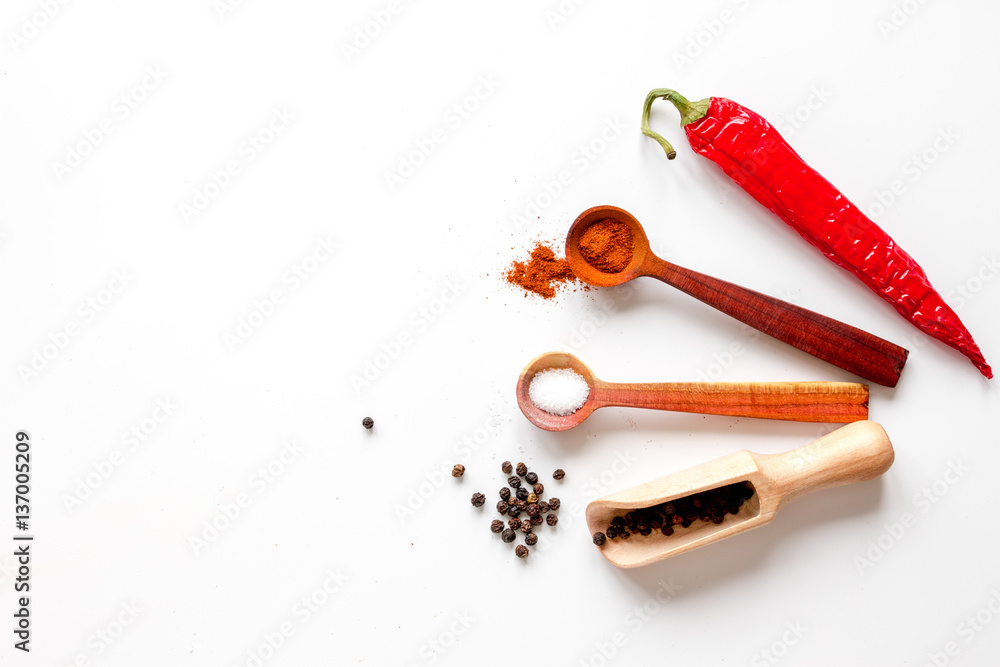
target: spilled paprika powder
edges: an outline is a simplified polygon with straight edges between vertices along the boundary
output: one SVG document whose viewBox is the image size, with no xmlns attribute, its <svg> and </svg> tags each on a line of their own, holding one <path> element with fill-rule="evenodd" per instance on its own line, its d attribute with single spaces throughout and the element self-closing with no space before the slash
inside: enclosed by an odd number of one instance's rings
<svg viewBox="0 0 1000 667">
<path fill-rule="evenodd" d="M 539 241 L 532 250 L 528 261 L 515 261 L 504 275 L 505 280 L 509 283 L 520 287 L 527 291 L 547 299 L 553 299 L 558 288 L 571 281 L 576 279 L 565 258 L 557 258 L 554 251 Z"/>
</svg>

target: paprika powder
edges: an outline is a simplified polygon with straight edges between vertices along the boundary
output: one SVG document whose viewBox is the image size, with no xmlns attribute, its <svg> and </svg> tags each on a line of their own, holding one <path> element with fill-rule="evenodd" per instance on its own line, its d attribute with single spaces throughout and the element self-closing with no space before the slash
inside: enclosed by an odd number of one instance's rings
<svg viewBox="0 0 1000 667">
<path fill-rule="evenodd" d="M 587 227 L 581 235 L 578 245 L 581 255 L 587 263 L 602 272 L 611 274 L 619 273 L 625 269 L 631 261 L 634 253 L 634 239 L 630 228 L 624 223 L 608 217 Z"/>
</svg>

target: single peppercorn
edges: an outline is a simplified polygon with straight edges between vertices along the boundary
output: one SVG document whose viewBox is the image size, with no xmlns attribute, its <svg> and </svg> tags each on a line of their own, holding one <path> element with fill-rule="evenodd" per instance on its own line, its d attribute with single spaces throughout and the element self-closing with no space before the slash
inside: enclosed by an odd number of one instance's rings
<svg viewBox="0 0 1000 667">
<path fill-rule="evenodd" d="M 602 532 L 595 532 L 593 535 L 593 543 L 598 546 L 602 546 L 605 544 L 606 538 L 605 534 Z"/>
<path fill-rule="evenodd" d="M 531 520 L 532 525 L 541 525 L 544 520 L 542 514 L 537 514 L 537 515 L 530 517 L 530 522 Z"/>
<path fill-rule="evenodd" d="M 512 518 L 508 520 L 507 525 L 511 530 L 517 530 L 521 524 L 521 519 Z"/>
<path fill-rule="evenodd" d="M 481 507 L 484 505 L 486 498 L 484 494 L 480 493 L 474 493 L 471 499 L 471 502 L 474 507 Z"/>
<path fill-rule="evenodd" d="M 523 545 L 518 545 L 515 549 L 515 553 L 518 557 L 522 559 L 528 557 L 529 551 L 527 547 Z"/>
<path fill-rule="evenodd" d="M 374 423 L 373 419 L 369 417 L 366 417 L 362 420 L 362 424 L 365 429 L 370 430 L 374 427 Z"/>
<path fill-rule="evenodd" d="M 509 475 L 513 471 L 513 467 L 510 461 L 504 461 L 501 466 L 502 472 Z"/>
<path fill-rule="evenodd" d="M 465 472 L 465 466 L 461 464 L 456 464 L 453 468 L 452 472 L 452 476 L 457 478 L 463 476 Z"/>
<path fill-rule="evenodd" d="M 504 487 L 499 490 L 499 495 L 502 500 L 507 501 L 510 497 L 511 491 L 508 487 Z"/>
<path fill-rule="evenodd" d="M 529 517 L 533 517 L 540 516 L 541 512 L 540 506 L 536 503 L 532 503 L 527 505 L 526 510 Z"/>
<path fill-rule="evenodd" d="M 534 472 L 527 472 L 525 476 L 525 480 L 530 484 L 534 484 L 538 482 L 538 475 Z"/>
<path fill-rule="evenodd" d="M 508 528 L 508 529 L 503 530 L 501 537 L 504 542 L 507 543 L 513 542 L 516 538 L 516 535 L 514 531 Z"/>
<path fill-rule="evenodd" d="M 537 496 L 541 496 L 544 492 L 544 486 L 540 483 L 534 483 L 532 490 Z"/>
<path fill-rule="evenodd" d="M 536 503 L 538 502 L 538 498 L 537 494 L 533 493 L 528 493 L 526 496 L 525 500 L 530 504 L 531 503 Z"/>
<path fill-rule="evenodd" d="M 525 510 L 528 504 L 526 500 L 520 499 L 516 499 L 514 502 L 517 508 L 521 510 Z"/>
<path fill-rule="evenodd" d="M 507 511 L 507 515 L 511 517 L 515 517 L 515 518 L 519 516 L 521 511 L 517 506 L 511 506 Z"/>
<path fill-rule="evenodd" d="M 542 500 L 537 503 L 540 510 L 544 513 L 548 513 L 550 509 L 549 502 Z"/>
<path fill-rule="evenodd" d="M 516 489 L 520 488 L 521 484 L 521 480 L 516 476 L 512 476 L 508 478 L 507 482 L 510 487 Z"/>
<path fill-rule="evenodd" d="M 491 532 L 496 533 L 500 533 L 504 529 L 504 525 L 503 521 L 499 520 L 493 520 L 491 524 Z"/>
<path fill-rule="evenodd" d="M 517 475 L 521 476 L 525 476 L 527 473 L 527 466 L 523 462 L 519 462 L 516 467 L 516 471 Z"/>
<path fill-rule="evenodd" d="M 496 508 L 498 513 L 502 514 L 507 512 L 509 507 L 508 503 L 502 500 L 497 502 Z"/>
<path fill-rule="evenodd" d="M 516 499 L 523 500 L 527 499 L 529 493 L 527 489 L 523 487 L 519 487 L 521 488 L 516 489 L 515 495 Z"/>
<path fill-rule="evenodd" d="M 533 546 L 537 543 L 538 539 L 537 535 L 533 533 L 528 533 L 525 537 L 525 543 L 529 546 Z"/>
<path fill-rule="evenodd" d="M 559 498 L 553 497 L 548 500 L 548 503 L 551 510 L 557 510 L 561 507 L 561 502 Z"/>
<path fill-rule="evenodd" d="M 553 514 L 548 514 L 545 519 L 548 526 L 555 526 L 558 521 L 557 515 Z"/>
<path fill-rule="evenodd" d="M 553 472 L 553 478 L 556 480 L 561 480 L 565 477 L 565 473 L 562 469 L 558 469 Z"/>
<path fill-rule="evenodd" d="M 529 519 L 524 519 L 526 520 L 521 521 L 520 528 L 523 533 L 530 533 L 532 530 L 532 525 L 533 525 Z"/>
</svg>

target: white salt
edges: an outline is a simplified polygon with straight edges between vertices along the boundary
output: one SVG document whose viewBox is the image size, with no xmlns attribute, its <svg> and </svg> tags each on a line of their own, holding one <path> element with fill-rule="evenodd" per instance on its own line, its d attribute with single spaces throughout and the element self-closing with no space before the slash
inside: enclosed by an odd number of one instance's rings
<svg viewBox="0 0 1000 667">
<path fill-rule="evenodd" d="M 589 395 L 590 389 L 585 379 L 573 370 L 568 368 L 542 370 L 534 376 L 529 386 L 529 397 L 533 404 L 540 409 L 548 413 L 559 416 L 566 416 L 574 413 L 584 405 Z"/>
</svg>

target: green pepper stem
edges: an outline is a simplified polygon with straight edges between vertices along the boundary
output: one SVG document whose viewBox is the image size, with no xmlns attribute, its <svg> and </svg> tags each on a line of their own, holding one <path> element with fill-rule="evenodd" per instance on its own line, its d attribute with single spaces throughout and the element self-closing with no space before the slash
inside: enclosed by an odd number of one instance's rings
<svg viewBox="0 0 1000 667">
<path fill-rule="evenodd" d="M 643 134 L 657 141 L 664 150 L 669 160 L 676 158 L 676 152 L 670 143 L 659 134 L 652 130 L 649 125 L 649 116 L 652 104 L 657 99 L 663 98 L 669 101 L 677 108 L 681 115 L 681 127 L 701 118 L 707 114 L 709 99 L 691 102 L 672 89 L 661 88 L 650 91 L 646 97 L 643 109 L 641 127 Z"/>
</svg>

